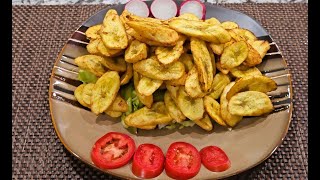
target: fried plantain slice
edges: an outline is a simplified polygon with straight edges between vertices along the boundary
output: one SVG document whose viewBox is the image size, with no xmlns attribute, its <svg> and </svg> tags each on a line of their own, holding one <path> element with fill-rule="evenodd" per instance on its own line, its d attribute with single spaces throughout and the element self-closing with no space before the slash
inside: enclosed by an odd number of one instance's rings
<svg viewBox="0 0 320 180">
<path fill-rule="evenodd" d="M 126 63 L 126 71 L 125 73 L 121 75 L 120 82 L 121 80 L 120 84 L 123 85 L 129 83 L 127 82 L 131 82 L 130 81 L 133 76 L 133 68 L 131 63 Z"/>
<path fill-rule="evenodd" d="M 212 42 L 217 44 L 221 43 L 225 43 L 231 40 L 231 37 L 228 32 L 220 26 L 219 25 L 215 25 L 213 26 L 208 23 L 200 21 L 181 19 L 174 19 L 169 22 L 169 26 L 173 29 L 180 33 L 193 37 L 201 39 L 208 42 Z"/>
<path fill-rule="evenodd" d="M 258 68 L 254 67 L 249 67 L 242 64 L 241 65 L 234 68 L 230 69 L 230 73 L 235 77 L 237 78 L 241 78 L 245 76 L 249 76 L 262 75 L 262 74 Z"/>
<path fill-rule="evenodd" d="M 225 48 L 221 56 L 220 60 L 221 64 L 221 68 L 226 69 L 231 69 L 235 67 L 240 65 L 248 56 L 248 47 L 246 42 L 244 41 L 239 41 L 234 43 L 233 43 Z"/>
<path fill-rule="evenodd" d="M 199 120 L 203 118 L 204 111 L 204 107 L 203 98 L 191 98 L 185 91 L 183 86 L 180 86 L 177 95 L 177 105 L 181 111 L 185 116 L 191 120 Z"/>
<path fill-rule="evenodd" d="M 207 113 L 205 113 L 203 118 L 199 120 L 195 120 L 194 122 L 203 129 L 207 131 L 211 131 L 213 129 L 213 125 L 209 116 Z"/>
<path fill-rule="evenodd" d="M 208 50 L 205 42 L 196 38 L 191 38 L 190 42 L 191 46 L 191 50 L 193 55 L 194 62 L 197 68 L 199 75 L 199 80 L 204 84 L 203 89 L 204 92 L 206 92 L 211 89 L 212 84 L 214 71 L 212 62 L 211 57 Z"/>
<path fill-rule="evenodd" d="M 122 112 L 107 110 L 105 111 L 104 112 L 111 117 L 116 118 L 120 117 L 122 114 Z"/>
<path fill-rule="evenodd" d="M 86 37 L 90 40 L 99 39 L 101 38 L 98 32 L 99 32 L 102 26 L 102 24 L 99 24 L 92 26 L 87 29 L 85 33 Z"/>
<path fill-rule="evenodd" d="M 230 89 L 235 83 L 236 82 L 231 82 L 225 87 L 221 95 L 220 100 L 220 110 L 221 116 L 225 123 L 230 126 L 233 127 L 239 123 L 243 118 L 242 116 L 234 115 L 230 114 L 229 110 L 228 109 L 228 103 L 229 103 L 226 97 L 227 94 Z"/>
<path fill-rule="evenodd" d="M 172 118 L 166 111 L 166 108 L 164 102 L 157 102 L 153 104 L 153 105 L 150 109 L 146 107 L 144 107 L 128 115 L 124 120 L 125 124 L 129 126 L 134 127 L 140 128 L 146 126 L 152 126 L 160 124 L 166 124 L 172 121 Z M 163 112 L 163 108 L 165 111 L 165 112 Z M 157 108 L 153 107 L 156 106 L 157 106 Z"/>
<path fill-rule="evenodd" d="M 152 41 L 154 41 L 164 45 L 175 45 L 177 42 L 179 38 L 179 37 L 178 33 L 174 30 L 159 24 L 155 23 L 139 21 L 128 21 L 127 24 L 128 25 L 132 28 L 140 35 L 143 37 Z"/>
<path fill-rule="evenodd" d="M 192 68 L 194 64 L 193 61 L 193 56 L 190 54 L 184 53 L 180 56 L 179 61 L 182 62 L 184 64 L 186 72 L 189 72 Z"/>
<path fill-rule="evenodd" d="M 93 87 L 94 87 L 94 83 L 88 83 L 88 85 L 87 83 L 83 89 L 82 96 L 83 101 L 90 107 L 91 103 L 91 99 Z"/>
<path fill-rule="evenodd" d="M 222 119 L 220 111 L 220 105 L 216 100 L 209 96 L 205 96 L 204 99 L 204 106 L 206 111 L 213 120 L 222 126 L 227 126 L 223 119 Z"/>
<path fill-rule="evenodd" d="M 85 70 L 89 71 L 95 75 L 99 77 L 103 75 L 106 71 L 106 70 L 102 64 L 100 63 L 104 60 L 103 57 L 95 55 L 82 55 L 84 56 L 80 56 L 75 59 L 75 64 L 79 66 L 79 68 Z"/>
<path fill-rule="evenodd" d="M 224 22 L 223 22 L 219 25 L 222 25 L 220 26 L 227 30 L 238 28 L 239 28 L 239 25 L 237 23 L 230 21 L 226 21 Z"/>
<path fill-rule="evenodd" d="M 166 90 L 164 97 L 164 102 L 168 112 L 171 117 L 178 122 L 181 122 L 185 120 L 186 118 L 178 107 L 175 102 L 171 97 L 170 93 L 167 91 Z"/>
<path fill-rule="evenodd" d="M 137 89 L 139 92 L 141 94 L 145 96 L 149 96 L 153 94 L 161 85 L 163 82 L 164 81 L 160 80 L 153 79 L 143 76 L 140 80 L 138 84 Z"/>
<path fill-rule="evenodd" d="M 127 102 L 119 95 L 117 95 L 115 99 L 107 110 L 107 111 L 122 112 L 127 112 L 129 107 L 128 106 Z"/>
<path fill-rule="evenodd" d="M 185 74 L 178 79 L 170 80 L 165 81 L 165 84 L 169 85 L 178 86 L 184 86 L 186 81 L 187 76 L 188 76 L 186 72 Z"/>
<path fill-rule="evenodd" d="M 274 108 L 273 107 L 272 103 L 269 97 L 264 93 L 256 91 L 245 91 L 237 94 L 231 97 L 229 101 L 228 108 L 229 112 L 234 115 L 245 116 L 259 116 L 268 113 L 272 112 Z"/>
<path fill-rule="evenodd" d="M 112 9 L 111 9 L 109 10 L 108 10 L 103 20 L 103 26 L 100 32 L 100 35 L 103 43 L 107 48 L 114 49 L 125 49 L 128 45 L 128 40 L 125 29 L 116 10 Z"/>
<path fill-rule="evenodd" d="M 197 67 L 193 67 L 189 72 L 185 82 L 185 90 L 188 95 L 193 98 L 196 98 L 203 97 L 207 94 L 202 91 L 200 83 L 198 76 L 198 72 L 196 68 Z"/>
<path fill-rule="evenodd" d="M 220 44 L 210 43 L 209 46 L 215 54 L 220 55 L 221 55 L 224 49 L 224 44 Z"/>
<path fill-rule="evenodd" d="M 85 84 L 82 84 L 80 85 L 75 89 L 74 94 L 75 97 L 79 103 L 83 106 L 90 108 L 90 104 L 85 103 L 83 100 L 83 95 L 82 97 L 83 90 L 85 86 Z"/>
<path fill-rule="evenodd" d="M 258 40 L 248 40 L 247 42 L 258 52 L 261 58 L 263 58 L 266 54 L 269 49 L 270 49 L 270 45 L 268 41 Z"/>
<path fill-rule="evenodd" d="M 126 63 L 124 59 L 124 58 L 119 56 L 119 57 L 112 58 L 106 57 L 105 56 L 101 62 L 105 67 L 111 70 L 119 72 L 125 72 L 126 70 Z"/>
<path fill-rule="evenodd" d="M 177 61 L 165 66 L 158 61 L 155 56 L 154 56 L 144 60 L 143 60 L 133 64 L 133 69 L 144 76 L 154 79 L 163 80 L 168 80 L 179 79 L 185 72 L 184 66 L 182 62 Z"/>
<path fill-rule="evenodd" d="M 253 48 L 249 43 L 247 43 L 248 49 L 248 55 L 244 62 L 242 63 L 245 65 L 249 67 L 253 67 L 261 63 L 262 61 L 262 59 L 258 51 Z"/>
<path fill-rule="evenodd" d="M 226 85 L 227 86 L 230 82 L 230 78 L 229 76 L 222 73 L 222 72 L 218 72 L 220 73 L 216 74 L 213 80 L 212 87 L 212 89 L 209 95 L 207 95 L 215 99 L 219 99 L 222 92 Z"/>
<path fill-rule="evenodd" d="M 218 25 L 222 23 L 217 19 L 213 17 L 210 18 L 205 20 L 205 22 L 210 24 L 211 25 Z"/>
<path fill-rule="evenodd" d="M 254 75 L 256 76 L 245 76 L 237 80 L 235 84 L 229 91 L 226 96 L 227 100 L 231 100 L 229 99 L 234 95 L 239 92 L 246 91 L 257 91 L 265 93 L 268 92 L 272 91 L 277 89 L 277 85 L 275 81 L 268 77 L 259 75 Z"/>
<path fill-rule="evenodd" d="M 92 91 L 91 102 L 91 111 L 97 115 L 107 110 L 114 100 L 120 88 L 120 78 L 118 72 L 114 71 L 108 71 L 102 76 L 96 82 Z"/>
<path fill-rule="evenodd" d="M 163 64 L 166 65 L 178 60 L 181 55 L 183 52 L 183 45 L 186 39 L 186 38 L 184 35 L 180 35 L 178 40 L 175 46 L 171 47 L 162 47 L 160 46 L 155 49 L 155 55 L 156 55 L 158 60 Z"/>
<path fill-rule="evenodd" d="M 178 104 L 177 97 L 178 97 L 178 93 L 180 86 L 166 85 L 166 87 L 171 97 L 174 101 L 177 105 Z"/>
<path fill-rule="evenodd" d="M 148 53 L 148 49 L 146 44 L 141 42 L 137 40 L 133 40 L 135 41 L 132 41 L 128 48 L 125 51 L 125 61 L 130 63 L 134 63 L 147 58 Z"/>
<path fill-rule="evenodd" d="M 237 41 L 246 40 L 244 41 L 249 40 L 257 40 L 257 38 L 250 30 L 242 28 L 233 28 L 235 29 L 231 29 L 232 32 L 229 32 L 232 37 L 237 40 Z M 232 36 L 232 33 L 233 32 L 236 35 Z"/>
<path fill-rule="evenodd" d="M 87 51 L 91 54 L 98 55 L 100 55 L 100 51 L 98 50 L 98 46 L 101 41 L 101 39 L 91 39 L 89 43 L 86 47 Z"/>
<path fill-rule="evenodd" d="M 121 49 L 113 49 L 107 48 L 104 44 L 101 39 L 97 39 L 98 42 L 99 40 L 98 46 L 97 44 L 97 49 L 101 55 L 108 57 L 114 57 L 119 55 L 124 51 Z"/>
<path fill-rule="evenodd" d="M 133 72 L 133 78 L 135 90 L 136 94 L 138 98 L 141 102 L 141 103 L 145 105 L 146 107 L 151 108 L 151 107 L 153 103 L 153 95 L 147 96 L 142 95 L 137 89 L 138 83 L 139 85 L 140 77 L 140 76 L 138 72 L 134 71 Z"/>
<path fill-rule="evenodd" d="M 220 60 L 216 62 L 216 68 L 222 73 L 226 75 L 230 72 L 229 71 L 228 69 L 225 69 L 221 67 L 221 61 Z"/>
</svg>

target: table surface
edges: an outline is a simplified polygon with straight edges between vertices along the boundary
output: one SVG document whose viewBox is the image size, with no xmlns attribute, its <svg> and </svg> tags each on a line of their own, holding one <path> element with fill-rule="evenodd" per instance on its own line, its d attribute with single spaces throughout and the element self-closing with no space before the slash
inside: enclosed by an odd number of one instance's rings
<svg viewBox="0 0 320 180">
<path fill-rule="evenodd" d="M 13 12 L 12 63 L 12 96 L 13 100 L 12 121 L 12 174 L 13 179 L 46 179 L 50 178 L 77 179 L 116 179 L 116 178 L 96 170 L 83 163 L 67 151 L 56 135 L 51 120 L 48 98 L 49 80 L 53 64 L 65 42 L 74 30 L 85 20 L 99 10 L 105 7 L 105 5 L 82 5 L 36 6 L 23 6 L 17 5 L 12 7 Z M 288 67 L 292 75 L 293 93 L 293 114 L 288 133 L 283 142 L 270 158 L 256 167 L 239 175 L 229 178 L 233 179 L 307 179 L 308 171 L 308 77 L 308 7 L 306 3 L 285 4 L 281 3 L 263 3 L 259 4 L 245 3 L 243 4 L 221 4 L 221 6 L 241 11 L 258 20 L 272 36 L 287 60 Z"/>
<path fill-rule="evenodd" d="M 130 0 L 12 0 L 12 4 L 23 5 L 53 5 L 72 4 L 103 4 L 101 3 L 108 4 L 126 3 Z M 217 3 L 248 3 L 252 2 L 261 3 L 308 3 L 308 0 L 201 0 L 202 2 Z"/>
</svg>

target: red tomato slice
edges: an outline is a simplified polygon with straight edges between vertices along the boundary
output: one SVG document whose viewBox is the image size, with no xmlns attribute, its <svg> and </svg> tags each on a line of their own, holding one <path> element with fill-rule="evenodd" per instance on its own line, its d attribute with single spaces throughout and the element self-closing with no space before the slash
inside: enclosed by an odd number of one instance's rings
<svg viewBox="0 0 320 180">
<path fill-rule="evenodd" d="M 162 151 L 158 146 L 151 144 L 141 144 L 137 149 L 133 157 L 132 168 L 132 170 L 133 174 L 139 177 L 144 178 L 152 178 L 156 177 L 162 173 L 164 166 L 164 155 Z"/>
<path fill-rule="evenodd" d="M 134 140 L 130 137 L 128 135 L 116 132 L 109 132 L 96 141 L 96 142 L 93 147 L 91 153 L 91 158 L 94 164 L 100 168 L 105 169 L 114 169 L 123 166 L 129 162 L 133 155 L 135 150 L 135 145 Z"/>
<path fill-rule="evenodd" d="M 200 155 L 197 149 L 192 145 L 188 143 L 184 142 L 174 142 L 176 143 L 172 143 L 168 149 L 166 156 L 165 165 L 165 170 L 167 175 L 172 178 L 177 179 L 183 180 L 185 179 L 189 179 L 197 175 L 200 170 L 201 164 L 201 160 Z"/>
<path fill-rule="evenodd" d="M 207 146 L 200 150 L 200 152 L 201 160 L 204 166 L 211 171 L 216 172 L 221 172 L 227 170 L 231 165 L 231 163 L 228 157 L 223 150 L 216 146 Z"/>
</svg>

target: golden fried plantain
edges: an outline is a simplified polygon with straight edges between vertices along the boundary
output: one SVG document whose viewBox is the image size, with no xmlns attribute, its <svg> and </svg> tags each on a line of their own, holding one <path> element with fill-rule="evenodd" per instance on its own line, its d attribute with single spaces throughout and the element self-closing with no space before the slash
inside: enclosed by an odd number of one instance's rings
<svg viewBox="0 0 320 180">
<path fill-rule="evenodd" d="M 198 72 L 196 68 L 197 67 L 193 67 L 189 72 L 185 82 L 185 90 L 188 95 L 193 98 L 196 98 L 203 97 L 207 94 L 202 91 L 200 83 L 198 76 Z"/>
<path fill-rule="evenodd" d="M 153 79 L 143 76 L 140 80 L 138 84 L 137 89 L 139 92 L 141 94 L 145 96 L 149 96 L 153 94 L 161 85 L 163 82 L 164 81 L 160 80 Z"/>
<path fill-rule="evenodd" d="M 101 39 L 92 39 L 86 47 L 87 50 L 90 54 L 99 55 L 101 54 L 99 50 L 98 51 L 98 46 L 101 41 Z"/>
<path fill-rule="evenodd" d="M 88 85 L 87 83 L 83 89 L 82 96 L 83 101 L 88 105 L 90 106 L 91 104 L 91 100 L 92 92 L 94 85 L 94 83 L 88 83 Z"/>
<path fill-rule="evenodd" d="M 172 117 L 166 112 L 159 111 L 160 108 L 160 110 L 164 108 L 165 110 L 166 111 L 166 106 L 165 108 L 164 102 L 157 102 L 153 104 L 152 108 L 150 108 L 144 107 L 128 115 L 124 120 L 125 124 L 129 126 L 134 127 L 140 128 L 146 126 L 152 126 L 160 124 L 166 124 L 172 121 Z M 158 106 L 157 108 L 153 108 L 154 106 Z"/>
<path fill-rule="evenodd" d="M 131 82 L 130 81 L 133 76 L 133 68 L 131 63 L 126 63 L 126 71 L 125 73 L 121 75 L 120 82 L 121 80 L 120 84 L 123 85 L 129 83 L 127 82 Z"/>
<path fill-rule="evenodd" d="M 95 75 L 99 77 L 103 75 L 106 71 L 106 70 L 102 64 L 101 62 L 105 59 L 104 58 L 100 56 L 94 55 L 82 55 L 84 56 L 80 56 L 75 59 L 75 64 L 79 66 L 79 68 L 85 70 L 89 71 Z"/>
<path fill-rule="evenodd" d="M 203 129 L 207 131 L 211 131 L 213 129 L 213 125 L 209 116 L 207 113 L 205 113 L 203 118 L 199 120 L 194 120 L 195 124 L 196 124 L 202 128 Z"/>
<path fill-rule="evenodd" d="M 85 33 L 86 37 L 90 40 L 99 39 L 101 38 L 98 32 L 99 32 L 102 26 L 102 24 L 97 24 L 99 25 L 95 25 L 88 28 Z"/>
<path fill-rule="evenodd" d="M 220 44 L 210 43 L 209 45 L 213 52 L 218 55 L 221 55 L 224 49 L 224 44 Z"/>
<path fill-rule="evenodd" d="M 151 107 L 153 103 L 153 95 L 147 96 L 142 95 L 137 89 L 138 83 L 139 85 L 140 77 L 140 76 L 138 72 L 134 71 L 133 72 L 133 80 L 136 94 L 138 98 L 141 102 L 141 103 L 145 105 L 146 107 L 151 108 Z"/>
<path fill-rule="evenodd" d="M 126 64 L 126 63 L 123 57 L 120 56 L 118 57 L 113 58 L 105 57 L 102 59 L 104 60 L 100 62 L 107 68 L 114 71 L 121 72 L 125 72 L 127 67 Z"/>
<path fill-rule="evenodd" d="M 146 44 L 141 42 L 137 40 L 133 40 L 135 41 L 132 41 L 128 48 L 125 51 L 125 61 L 130 63 L 134 63 L 147 58 L 148 53 L 148 49 Z"/>
<path fill-rule="evenodd" d="M 217 19 L 213 17 L 212 18 L 206 19 L 205 22 L 210 24 L 211 25 L 218 25 L 222 23 Z"/>
<path fill-rule="evenodd" d="M 258 40 L 248 40 L 247 42 L 258 52 L 261 58 L 263 58 L 267 52 L 270 48 L 270 45 L 268 41 Z"/>
<path fill-rule="evenodd" d="M 143 60 L 133 64 L 133 69 L 144 76 L 154 79 L 163 80 L 168 80 L 179 79 L 185 72 L 184 66 L 182 62 L 177 61 L 165 66 L 158 61 L 155 56 L 154 56 L 144 60 Z"/>
<path fill-rule="evenodd" d="M 222 73 L 226 75 L 230 72 L 228 71 L 230 70 L 222 68 L 221 65 L 221 61 L 220 60 L 215 63 L 217 64 L 215 64 L 217 69 Z"/>
<path fill-rule="evenodd" d="M 103 20 L 103 26 L 100 32 L 100 34 L 102 41 L 107 48 L 114 49 L 125 49 L 128 45 L 128 40 L 125 29 L 116 10 L 112 9 L 111 9 L 109 10 L 108 10 Z"/>
<path fill-rule="evenodd" d="M 135 30 L 138 34 L 147 39 L 160 43 L 164 45 L 175 45 L 177 42 L 179 38 L 179 36 L 177 32 L 172 29 L 169 28 L 159 24 L 155 23 L 139 21 L 128 21 L 127 24 L 128 25 Z"/>
<path fill-rule="evenodd" d="M 222 92 L 226 85 L 227 86 L 230 82 L 230 78 L 229 76 L 222 73 L 222 72 L 218 72 L 220 73 L 216 74 L 213 80 L 212 87 L 212 89 L 209 95 L 207 95 L 215 99 L 219 99 Z"/>
<path fill-rule="evenodd" d="M 123 53 L 123 50 L 121 49 L 113 49 L 107 48 L 104 44 L 101 39 L 98 39 L 99 42 L 97 46 L 97 49 L 101 55 L 108 57 L 114 57 L 119 55 Z"/>
<path fill-rule="evenodd" d="M 245 40 L 257 40 L 256 36 L 253 34 L 255 33 L 253 33 L 247 29 L 241 28 L 235 28 L 231 30 L 231 31 L 237 35 L 236 38 L 241 38 L 239 39 L 235 39 L 238 41 L 243 40 L 247 41 Z M 230 31 L 229 32 L 230 34 Z"/>
<path fill-rule="evenodd" d="M 237 80 L 236 82 L 229 91 L 226 96 L 227 100 L 231 100 L 229 99 L 234 95 L 239 92 L 246 91 L 259 91 L 264 93 L 272 91 L 277 89 L 277 85 L 275 81 L 268 77 L 259 75 L 254 75 L 256 76 L 245 76 Z"/>
<path fill-rule="evenodd" d="M 85 103 L 83 100 L 83 95 L 82 97 L 83 90 L 85 86 L 85 84 L 83 84 L 79 85 L 76 89 L 75 88 L 74 95 L 77 100 L 81 105 L 86 107 L 90 107 L 90 104 Z"/>
<path fill-rule="evenodd" d="M 117 95 L 115 99 L 107 110 L 108 111 L 123 112 L 127 112 L 129 107 L 128 106 L 127 102 L 119 95 Z"/>
<path fill-rule="evenodd" d="M 248 55 L 244 62 L 242 63 L 245 65 L 249 67 L 253 67 L 261 63 L 262 61 L 262 59 L 258 51 L 253 48 L 249 43 L 247 43 L 248 49 Z"/>
<path fill-rule="evenodd" d="M 178 40 L 175 46 L 171 47 L 161 47 L 161 46 L 156 48 L 155 51 L 155 55 L 156 55 L 158 60 L 163 64 L 166 65 L 178 60 L 181 55 L 183 52 L 183 45 L 186 39 L 187 38 L 183 35 L 180 35 Z"/>
<path fill-rule="evenodd" d="M 165 81 L 165 84 L 169 85 L 178 86 L 184 86 L 186 81 L 187 76 L 188 76 L 186 72 L 185 74 L 178 79 L 170 80 Z"/>
<path fill-rule="evenodd" d="M 237 94 L 231 97 L 229 101 L 228 108 L 229 112 L 234 115 L 245 116 L 259 116 L 268 113 L 272 112 L 274 108 L 273 107 L 272 103 L 269 97 L 264 93 L 256 91 L 245 91 Z"/>
<path fill-rule="evenodd" d="M 218 25 L 213 26 L 208 23 L 200 21 L 189 20 L 183 19 L 174 19 L 169 22 L 169 26 L 173 29 L 180 33 L 184 34 L 188 36 L 195 37 L 201 39 L 205 41 L 212 42 L 217 44 L 221 43 L 225 43 L 231 40 L 231 37 L 227 31 Z"/>
<path fill-rule="evenodd" d="M 245 76 L 258 75 L 262 75 L 262 74 L 258 68 L 254 67 L 249 67 L 242 64 L 241 65 L 234 68 L 230 69 L 230 73 L 235 77 L 237 78 L 241 78 Z"/>
<path fill-rule="evenodd" d="M 248 47 L 246 42 L 244 41 L 239 41 L 234 43 L 233 43 L 225 48 L 220 58 L 221 68 L 226 69 L 231 69 L 235 67 L 240 65 L 248 56 Z"/>
<path fill-rule="evenodd" d="M 91 102 L 91 111 L 97 115 L 103 112 L 108 109 L 116 97 L 117 94 L 120 88 L 120 78 L 118 72 L 114 71 L 108 71 L 102 76 L 98 79 L 94 86 L 92 91 Z"/>
<path fill-rule="evenodd" d="M 219 25 L 222 25 L 220 26 L 227 30 L 238 28 L 239 28 L 239 25 L 237 23 L 230 21 L 226 21 L 224 22 L 223 22 Z"/>
<path fill-rule="evenodd" d="M 193 56 L 190 54 L 184 53 L 180 56 L 179 61 L 182 62 L 184 64 L 186 72 L 189 72 L 192 68 L 194 64 L 193 63 Z"/>
<path fill-rule="evenodd" d="M 239 123 L 243 118 L 242 116 L 234 115 L 230 114 L 229 110 L 228 109 L 228 103 L 229 103 L 226 97 L 227 94 L 230 89 L 235 83 L 236 82 L 231 82 L 225 87 L 221 95 L 220 100 L 220 110 L 221 116 L 225 123 L 230 126 L 233 127 Z"/>
<path fill-rule="evenodd" d="M 190 42 L 191 46 L 191 50 L 193 55 L 194 62 L 197 68 L 199 75 L 199 80 L 204 84 L 203 89 L 204 92 L 206 92 L 211 89 L 212 84 L 214 71 L 211 57 L 208 50 L 205 42 L 196 38 L 191 38 Z"/>
<path fill-rule="evenodd" d="M 205 96 L 204 99 L 204 106 L 206 111 L 213 120 L 219 124 L 223 126 L 227 126 L 223 119 L 222 119 L 220 111 L 220 105 L 216 100 L 209 96 Z"/>
<path fill-rule="evenodd" d="M 105 111 L 104 112 L 111 117 L 116 118 L 120 117 L 122 114 L 122 112 L 107 110 Z"/>
<path fill-rule="evenodd" d="M 183 86 L 180 86 L 177 95 L 177 105 L 181 111 L 185 116 L 191 120 L 199 120 L 203 118 L 204 111 L 204 107 L 203 98 L 191 98 L 185 91 Z"/>
<path fill-rule="evenodd" d="M 167 91 L 166 90 L 164 97 L 164 102 L 168 112 L 171 117 L 178 122 L 181 122 L 185 120 L 186 118 L 178 107 L 175 102 L 171 97 L 170 93 Z"/>
</svg>

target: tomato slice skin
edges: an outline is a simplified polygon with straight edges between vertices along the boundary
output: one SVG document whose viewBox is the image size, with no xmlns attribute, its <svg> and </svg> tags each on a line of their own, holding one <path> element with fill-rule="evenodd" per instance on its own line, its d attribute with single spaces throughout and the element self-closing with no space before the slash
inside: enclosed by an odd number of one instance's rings
<svg viewBox="0 0 320 180">
<path fill-rule="evenodd" d="M 132 167 L 132 171 L 135 176 L 147 179 L 156 177 L 161 174 L 164 168 L 164 159 L 165 161 L 164 155 L 162 151 L 158 146 L 151 144 L 141 144 L 137 149 L 133 157 Z"/>
<path fill-rule="evenodd" d="M 197 175 L 200 170 L 201 164 L 201 160 L 199 152 L 194 146 L 188 143 L 184 142 L 173 142 L 169 147 L 167 151 L 165 162 L 165 168 L 166 174 L 170 177 L 174 179 L 183 180 L 189 179 Z"/>
<path fill-rule="evenodd" d="M 208 170 L 215 172 L 221 172 L 227 170 L 231 165 L 231 163 L 228 157 L 224 151 L 220 148 L 216 146 L 207 146 L 200 150 L 200 154 L 202 163 Z"/>
<path fill-rule="evenodd" d="M 97 140 L 94 145 L 91 152 L 91 158 L 94 164 L 98 167 L 104 169 L 113 169 L 121 167 L 127 164 L 131 159 L 134 153 L 135 149 L 135 143 L 133 139 L 129 136 L 125 134 L 117 132 L 109 132 Z"/>
</svg>

